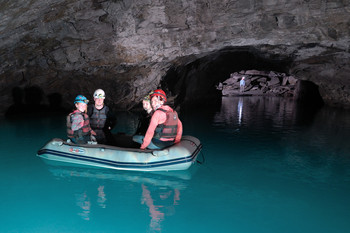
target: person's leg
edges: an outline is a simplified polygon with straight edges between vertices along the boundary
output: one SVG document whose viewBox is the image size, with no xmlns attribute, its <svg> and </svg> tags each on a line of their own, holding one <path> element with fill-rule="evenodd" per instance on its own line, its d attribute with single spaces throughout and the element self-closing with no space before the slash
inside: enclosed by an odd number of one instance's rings
<svg viewBox="0 0 350 233">
<path fill-rule="evenodd" d="M 143 143 L 144 136 L 142 135 L 134 135 L 132 138 L 133 141 L 138 143 L 141 144 Z"/>
<path fill-rule="evenodd" d="M 132 139 L 133 139 L 133 141 L 138 143 L 141 144 L 143 143 L 144 136 L 140 135 L 134 135 Z M 161 149 L 151 141 L 149 145 L 148 144 L 147 149 Z"/>
<path fill-rule="evenodd" d="M 158 147 L 154 149 L 162 149 L 170 146 L 174 144 L 174 141 L 163 141 L 156 139 L 153 138 L 151 142 L 153 146 L 154 145 L 156 147 Z"/>
<path fill-rule="evenodd" d="M 100 144 L 106 144 L 106 139 L 104 131 L 100 129 L 95 129 L 97 130 L 94 130 L 96 134 L 96 136 L 95 137 L 99 145 Z"/>
<path fill-rule="evenodd" d="M 90 139 L 90 135 L 89 137 L 83 136 L 81 137 L 79 137 L 75 138 L 75 143 L 78 144 L 87 144 L 87 143 Z"/>
<path fill-rule="evenodd" d="M 161 149 L 169 146 L 175 143 L 172 142 L 174 141 L 163 141 L 165 142 L 156 139 L 152 139 L 150 143 L 147 147 L 147 149 L 152 149 L 150 150 L 157 149 Z M 142 144 L 143 142 L 144 136 L 140 135 L 134 135 L 133 137 L 133 141 L 138 142 L 136 143 Z"/>
<path fill-rule="evenodd" d="M 156 145 L 151 141 L 149 145 L 148 144 L 147 149 L 152 149 L 150 150 L 156 149 L 160 149 L 162 148 Z"/>
<path fill-rule="evenodd" d="M 75 138 L 70 138 L 71 142 L 75 144 L 77 144 L 77 142 Z"/>
</svg>

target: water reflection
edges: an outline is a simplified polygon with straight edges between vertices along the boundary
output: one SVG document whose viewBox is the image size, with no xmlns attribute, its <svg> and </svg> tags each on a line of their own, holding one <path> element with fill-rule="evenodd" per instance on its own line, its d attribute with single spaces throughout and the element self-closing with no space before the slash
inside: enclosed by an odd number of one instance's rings
<svg viewBox="0 0 350 233">
<path fill-rule="evenodd" d="M 76 199 L 76 202 L 77 206 L 81 208 L 81 212 L 78 212 L 78 215 L 82 217 L 82 219 L 86 220 L 90 220 L 91 205 L 91 201 L 89 196 L 87 194 L 85 190 L 83 193 L 77 194 L 75 195 Z"/>
<path fill-rule="evenodd" d="M 307 108 L 299 108 L 297 102 L 290 98 L 270 97 L 222 97 L 221 109 L 215 114 L 213 121 L 214 125 L 218 126 L 233 127 L 246 126 L 260 128 L 266 128 L 266 124 L 268 124 L 274 128 L 283 126 L 309 124 L 313 119 L 318 110 L 319 109 Z"/>
<path fill-rule="evenodd" d="M 76 184 L 75 191 L 71 194 L 74 196 L 75 204 L 78 208 L 77 214 L 82 219 L 86 221 L 90 221 L 94 211 L 111 208 L 113 208 L 113 203 L 117 202 L 120 197 L 114 194 L 117 192 L 113 186 L 118 185 L 117 191 L 124 186 L 130 187 L 130 183 L 134 184 L 132 190 L 128 190 L 124 196 L 128 196 L 130 201 L 135 203 L 139 203 L 141 209 L 147 208 L 147 212 L 149 216 L 148 232 L 162 232 L 162 224 L 166 217 L 169 217 L 175 214 L 175 206 L 179 205 L 181 191 L 187 188 L 188 182 L 191 178 L 195 168 L 185 171 L 163 172 L 141 172 L 119 171 L 104 169 L 99 169 L 85 168 L 77 166 L 64 166 L 59 162 L 43 160 L 51 174 L 57 179 L 68 183 L 72 183 Z M 121 203 L 117 208 L 125 213 L 125 208 L 130 208 L 128 203 Z M 89 187 L 84 186 L 89 183 Z M 130 199 L 135 197 L 134 201 Z M 121 205 L 127 205 L 122 207 Z"/>
<path fill-rule="evenodd" d="M 270 97 L 223 97 L 221 109 L 214 115 L 213 122 L 220 133 L 230 142 L 227 147 L 231 154 L 244 155 L 245 159 L 249 158 L 253 161 L 262 158 L 266 160 L 271 159 L 268 163 L 259 163 L 255 168 L 259 166 L 262 169 L 285 166 L 285 168 L 277 171 L 279 176 L 288 178 L 303 177 L 303 179 L 298 178 L 298 181 L 306 182 L 311 184 L 330 183 L 338 183 L 333 178 L 341 173 L 342 179 L 340 183 L 344 180 L 350 180 L 350 170 L 348 170 L 350 145 L 348 141 L 350 137 L 350 111 L 328 107 L 314 108 L 300 104 L 289 99 Z"/>
<path fill-rule="evenodd" d="M 238 110 L 238 124 L 241 125 L 242 117 L 243 103 L 243 99 L 244 98 L 240 97 L 238 103 L 238 108 L 237 106 Z"/>
<path fill-rule="evenodd" d="M 89 221 L 90 219 L 91 210 L 92 202 L 87 190 L 86 190 L 81 193 L 79 193 L 75 194 L 76 204 L 80 209 L 80 213 L 79 211 L 78 214 L 83 220 L 85 220 Z M 104 185 L 99 185 L 97 189 L 97 203 L 100 208 L 106 208 L 106 202 L 107 200 L 106 195 L 104 191 Z"/>
<path fill-rule="evenodd" d="M 98 198 L 97 201 L 99 206 L 102 208 L 106 208 L 106 203 L 105 205 L 106 199 L 107 201 L 106 195 L 104 191 L 104 186 L 102 185 L 101 184 L 98 188 L 98 196 L 97 194 Z"/>
<path fill-rule="evenodd" d="M 152 232 L 161 232 L 162 226 L 161 224 L 164 219 L 165 215 L 168 216 L 174 215 L 175 211 L 175 207 L 180 199 L 180 190 L 178 189 L 169 188 L 153 190 L 148 186 L 142 183 L 142 199 L 141 203 L 147 205 L 151 219 L 149 227 Z"/>
</svg>

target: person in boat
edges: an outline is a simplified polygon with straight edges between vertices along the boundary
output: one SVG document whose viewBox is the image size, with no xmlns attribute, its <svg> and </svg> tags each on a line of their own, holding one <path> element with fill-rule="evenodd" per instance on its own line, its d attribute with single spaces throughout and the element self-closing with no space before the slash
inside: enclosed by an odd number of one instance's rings
<svg viewBox="0 0 350 233">
<path fill-rule="evenodd" d="M 90 119 L 90 123 L 91 127 L 96 133 L 96 139 L 99 144 L 107 144 L 112 145 L 114 141 L 113 136 L 111 132 L 116 123 L 116 117 L 112 112 L 109 107 L 104 104 L 105 96 L 105 92 L 101 89 L 96 89 L 93 95 L 94 100 L 94 104 L 89 104 L 87 109 L 87 113 Z"/>
<path fill-rule="evenodd" d="M 75 99 L 74 103 L 76 108 L 74 111 L 67 116 L 67 135 L 73 143 L 80 144 L 87 144 L 89 140 L 90 141 L 95 141 L 94 135 L 95 137 L 96 133 L 91 129 L 89 118 L 87 114 L 86 113 L 87 107 L 87 103 L 89 102 L 86 97 L 82 95 L 78 95 Z"/>
<path fill-rule="evenodd" d="M 151 101 L 151 105 L 154 112 L 151 118 L 151 120 L 145 136 L 140 138 L 144 140 L 138 142 L 140 143 L 142 142 L 140 149 L 162 149 L 164 148 L 180 142 L 182 135 L 183 128 L 182 123 L 178 117 L 177 112 L 167 105 L 164 105 L 167 100 L 165 92 L 161 89 L 157 89 L 152 93 L 150 97 Z"/>
<path fill-rule="evenodd" d="M 153 92 L 151 92 L 145 96 L 142 101 L 143 109 L 145 110 L 142 114 L 139 119 L 139 123 L 137 129 L 135 133 L 135 136 L 140 135 L 145 135 L 149 125 L 151 118 L 153 114 L 153 110 L 151 105 L 150 96 Z"/>
</svg>

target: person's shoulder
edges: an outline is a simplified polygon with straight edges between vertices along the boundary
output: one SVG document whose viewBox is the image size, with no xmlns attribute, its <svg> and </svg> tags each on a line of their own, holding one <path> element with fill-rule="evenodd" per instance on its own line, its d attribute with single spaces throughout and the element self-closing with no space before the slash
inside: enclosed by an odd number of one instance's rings
<svg viewBox="0 0 350 233">
<path fill-rule="evenodd" d="M 161 108 L 167 111 L 169 110 L 173 110 L 172 107 L 171 107 L 168 105 L 163 105 Z"/>
<path fill-rule="evenodd" d="M 74 112 L 71 114 L 71 118 L 74 119 L 78 119 L 83 118 L 83 113 L 79 112 Z"/>
<path fill-rule="evenodd" d="M 175 112 L 175 110 L 171 107 L 168 105 L 163 105 L 162 107 L 165 112 Z"/>
<path fill-rule="evenodd" d="M 152 117 L 152 118 L 156 118 L 166 113 L 167 112 L 163 109 L 159 108 L 153 112 Z"/>
<path fill-rule="evenodd" d="M 68 115 L 75 115 L 80 113 L 80 111 L 78 111 L 77 109 L 75 110 Z"/>
<path fill-rule="evenodd" d="M 165 105 L 162 106 L 154 111 L 153 115 L 155 114 L 159 114 L 157 115 L 161 114 L 165 114 L 168 110 L 163 106 Z"/>
</svg>

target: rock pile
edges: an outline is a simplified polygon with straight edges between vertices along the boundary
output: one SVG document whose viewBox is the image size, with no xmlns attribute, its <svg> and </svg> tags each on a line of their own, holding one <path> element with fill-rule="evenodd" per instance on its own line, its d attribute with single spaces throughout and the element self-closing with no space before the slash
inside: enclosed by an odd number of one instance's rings
<svg viewBox="0 0 350 233">
<path fill-rule="evenodd" d="M 228 79 L 218 85 L 217 89 L 222 91 L 222 95 L 226 96 L 245 95 L 258 95 L 281 96 L 290 97 L 294 96 L 295 87 L 298 81 L 295 77 L 286 75 L 288 74 L 271 71 L 246 70 L 248 71 L 243 71 L 232 73 Z M 240 80 L 245 76 L 245 87 L 243 92 L 240 92 Z"/>
</svg>

